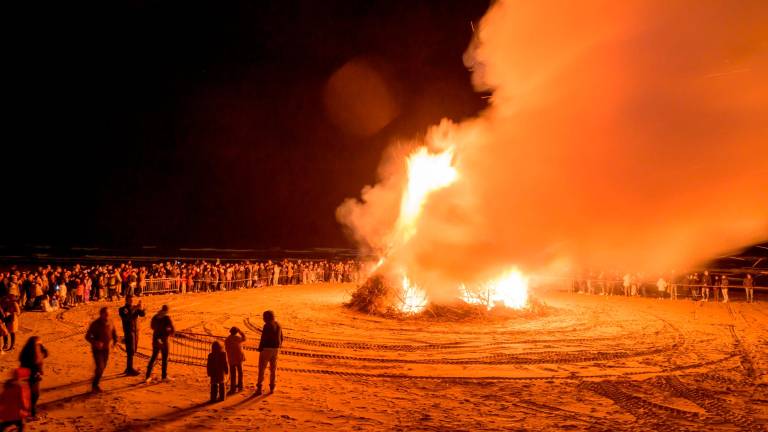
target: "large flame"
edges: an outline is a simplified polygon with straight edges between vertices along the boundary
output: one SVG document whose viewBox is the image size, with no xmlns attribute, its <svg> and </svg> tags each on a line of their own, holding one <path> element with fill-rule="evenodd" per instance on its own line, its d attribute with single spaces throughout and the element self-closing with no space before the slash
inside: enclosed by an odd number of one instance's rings
<svg viewBox="0 0 768 432">
<path fill-rule="evenodd" d="M 397 248 L 406 245 L 417 232 L 418 223 L 424 207 L 431 193 L 450 186 L 460 177 L 454 162 L 454 147 L 449 147 L 441 152 L 433 153 L 424 145 L 414 150 L 407 159 L 407 183 L 401 199 L 400 211 L 387 254 L 396 253 Z M 481 304 L 490 309 L 497 305 L 501 305 L 512 308 L 522 308 L 527 304 L 528 296 L 527 280 L 519 270 L 512 268 L 494 279 L 480 283 L 476 290 L 469 290 L 464 284 L 459 289 L 464 293 L 460 298 L 470 304 Z M 408 278 L 407 262 L 404 269 L 398 269 L 401 284 L 400 291 L 400 310 L 405 313 L 417 313 L 423 310 L 429 301 L 426 292 Z M 374 268 L 376 272 L 386 262 L 386 257 L 381 257 Z"/>
<path fill-rule="evenodd" d="M 407 159 L 407 183 L 401 199 L 400 212 L 390 245 L 388 253 L 405 244 L 412 238 L 416 231 L 418 222 L 424 206 L 430 194 L 435 191 L 446 187 L 455 182 L 458 176 L 458 172 L 453 165 L 454 154 L 453 146 L 441 152 L 433 153 L 426 147 L 422 146 L 413 151 Z M 401 301 L 400 310 L 406 313 L 418 313 L 426 306 L 428 300 L 425 292 L 416 286 L 411 284 L 407 274 L 402 273 Z M 385 261 L 380 259 L 377 268 Z"/>
<path fill-rule="evenodd" d="M 396 243 L 405 243 L 414 235 L 419 217 L 430 193 L 448 186 L 455 182 L 459 174 L 453 165 L 454 151 L 452 147 L 438 153 L 430 153 L 426 147 L 419 147 L 407 158 L 407 185 L 402 197 L 396 232 Z"/>
<path fill-rule="evenodd" d="M 462 299 L 466 302 L 472 304 L 481 304 L 485 306 L 490 310 L 495 306 L 500 304 L 506 307 L 518 309 L 525 307 L 528 303 L 528 280 L 516 267 L 506 271 L 496 278 L 480 284 L 476 289 L 472 289 L 463 284 L 460 288 L 462 295 Z"/>
</svg>

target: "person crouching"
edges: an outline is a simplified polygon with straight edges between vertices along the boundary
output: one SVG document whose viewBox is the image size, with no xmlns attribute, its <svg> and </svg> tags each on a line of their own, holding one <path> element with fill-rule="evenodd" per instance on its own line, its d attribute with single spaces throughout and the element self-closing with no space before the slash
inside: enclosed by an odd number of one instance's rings
<svg viewBox="0 0 768 432">
<path fill-rule="evenodd" d="M 210 399 L 211 402 L 222 401 L 225 399 L 225 376 L 228 372 L 228 364 L 227 355 L 219 341 L 215 341 L 212 345 L 212 349 L 207 361 L 207 373 L 211 380 Z"/>
</svg>

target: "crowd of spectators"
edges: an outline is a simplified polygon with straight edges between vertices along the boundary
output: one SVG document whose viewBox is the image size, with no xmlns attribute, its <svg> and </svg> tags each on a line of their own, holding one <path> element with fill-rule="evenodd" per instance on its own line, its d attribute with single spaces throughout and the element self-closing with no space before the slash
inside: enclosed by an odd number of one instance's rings
<svg viewBox="0 0 768 432">
<path fill-rule="evenodd" d="M 70 307 L 91 301 L 106 300 L 118 300 L 127 295 L 136 296 L 159 293 L 179 293 L 205 291 L 220 291 L 274 285 L 284 285 L 329 282 L 357 282 L 361 265 L 355 260 L 338 261 L 320 260 L 290 260 L 258 262 L 217 262 L 202 261 L 194 262 L 171 261 L 136 265 L 129 261 L 121 264 L 82 265 L 78 264 L 68 267 L 50 265 L 27 271 L 14 268 L 0 274 L 0 314 L 6 315 L 15 309 L 48 311 L 63 307 Z"/>
<path fill-rule="evenodd" d="M 655 277 L 638 273 L 602 272 L 584 272 L 573 279 L 571 288 L 572 292 L 597 295 L 641 296 L 645 297 L 668 298 L 674 300 L 687 298 L 701 301 L 728 302 L 730 298 L 729 293 L 733 290 L 743 290 L 745 302 L 756 302 L 754 292 L 756 287 L 755 278 L 752 274 L 747 273 L 740 277 L 730 274 L 710 274 L 709 270 L 679 275 L 672 273 Z"/>
</svg>

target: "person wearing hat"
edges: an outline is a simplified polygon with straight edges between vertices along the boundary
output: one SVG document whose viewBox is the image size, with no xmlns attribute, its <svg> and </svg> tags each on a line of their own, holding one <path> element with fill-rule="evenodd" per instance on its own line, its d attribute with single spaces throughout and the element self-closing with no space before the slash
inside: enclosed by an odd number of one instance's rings
<svg viewBox="0 0 768 432">
<path fill-rule="evenodd" d="M 146 375 L 146 379 L 147 383 L 151 382 L 152 370 L 158 354 L 162 353 L 162 362 L 161 366 L 162 380 L 168 380 L 167 371 L 169 352 L 169 346 L 170 338 L 175 332 L 172 321 L 168 314 L 169 309 L 167 305 L 163 305 L 161 309 L 151 320 L 151 327 L 153 331 L 152 352 L 147 368 Z"/>
<path fill-rule="evenodd" d="M 124 373 L 129 376 L 137 376 L 141 373 L 133 367 L 133 359 L 138 346 L 138 318 L 146 316 L 140 300 L 134 307 L 133 300 L 133 296 L 129 294 L 125 298 L 125 305 L 119 308 L 118 312 L 121 319 L 124 335 L 124 340 L 126 351 L 127 364 Z"/>
</svg>

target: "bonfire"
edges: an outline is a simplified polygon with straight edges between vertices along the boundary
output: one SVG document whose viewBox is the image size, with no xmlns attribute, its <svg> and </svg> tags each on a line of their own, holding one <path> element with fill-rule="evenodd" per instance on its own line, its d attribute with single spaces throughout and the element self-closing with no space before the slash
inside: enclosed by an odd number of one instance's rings
<svg viewBox="0 0 768 432">
<path fill-rule="evenodd" d="M 428 293 L 433 287 L 422 287 L 412 281 L 408 260 L 402 258 L 401 253 L 417 233 L 420 219 L 431 194 L 455 183 L 461 177 L 455 165 L 455 147 L 443 144 L 442 150 L 434 151 L 426 146 L 419 146 L 405 159 L 407 176 L 405 181 L 396 222 L 387 236 L 386 246 L 379 253 L 379 259 L 370 269 L 368 278 L 353 294 L 347 306 L 366 313 L 391 315 L 395 314 L 416 315 L 428 311 L 435 315 L 436 310 L 445 311 L 448 307 L 452 312 L 460 309 L 489 311 L 497 307 L 519 309 L 530 306 L 528 295 L 528 280 L 520 270 L 511 265 L 496 277 L 479 283 L 462 283 L 454 287 L 437 287 L 455 292 L 455 301 L 430 308 L 431 302 Z"/>
</svg>

